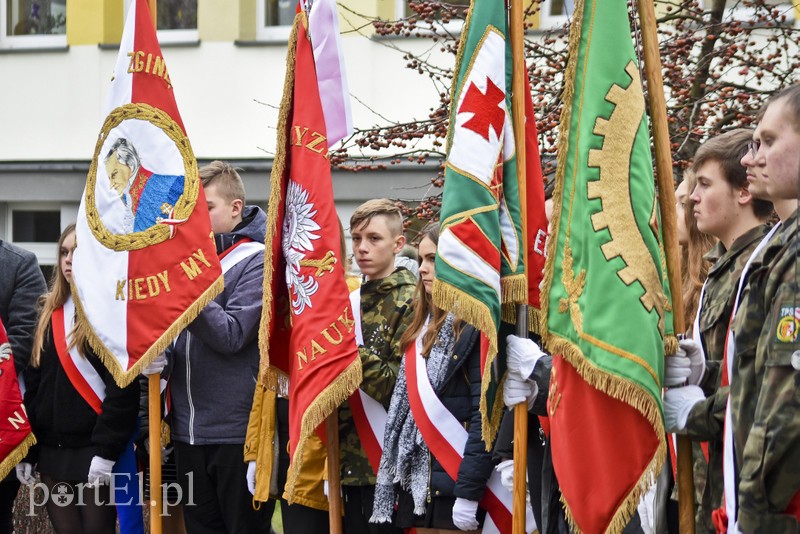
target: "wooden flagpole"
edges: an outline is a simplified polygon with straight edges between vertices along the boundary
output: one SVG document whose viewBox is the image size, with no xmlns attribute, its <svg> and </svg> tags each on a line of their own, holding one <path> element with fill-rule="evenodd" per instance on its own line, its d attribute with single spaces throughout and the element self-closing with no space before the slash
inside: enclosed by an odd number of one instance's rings
<svg viewBox="0 0 800 534">
<path fill-rule="evenodd" d="M 677 234 L 677 217 L 675 204 L 673 170 L 660 57 L 653 0 L 639 0 L 638 5 L 644 53 L 645 74 L 647 80 L 648 96 L 654 140 L 657 182 L 659 192 L 661 221 L 673 308 L 673 323 L 676 334 L 684 332 L 685 322 L 681 288 L 679 244 Z M 690 438 L 685 435 L 677 435 L 677 476 L 679 507 L 679 529 L 682 534 L 695 534 L 692 448 Z"/>
<path fill-rule="evenodd" d="M 510 36 L 513 62 L 512 95 L 512 110 L 519 195 L 520 215 L 522 232 L 521 241 L 523 245 L 520 249 L 524 255 L 527 248 L 527 206 L 525 134 L 525 102 L 526 80 L 527 72 L 524 54 L 524 32 L 523 21 L 524 9 L 521 0 L 511 0 L 509 20 Z M 514 461 L 513 522 L 513 534 L 525 534 L 528 431 L 528 416 L 527 403 L 523 402 L 514 407 L 514 433 L 513 456 Z M 526 304 L 518 304 L 516 312 L 516 335 L 523 338 L 528 338 L 528 308 Z M 527 275 L 528 266 L 526 261 L 525 267 Z"/>
<path fill-rule="evenodd" d="M 161 488 L 162 480 L 161 417 L 160 374 L 148 375 L 148 425 L 149 433 L 150 501 L 150 534 L 162 534 L 162 512 L 163 508 Z M 152 18 L 154 29 L 157 29 L 157 0 L 147 0 L 148 5 Z"/>
<path fill-rule="evenodd" d="M 338 412 L 338 407 L 326 418 L 327 456 L 328 482 L 329 520 L 330 534 L 342 534 L 342 514 L 340 466 L 339 459 L 340 450 L 339 443 Z"/>
</svg>

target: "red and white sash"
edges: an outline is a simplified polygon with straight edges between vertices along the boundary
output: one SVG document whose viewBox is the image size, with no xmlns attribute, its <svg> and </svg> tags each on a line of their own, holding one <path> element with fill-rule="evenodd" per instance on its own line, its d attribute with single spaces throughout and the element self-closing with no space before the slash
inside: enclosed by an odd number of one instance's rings
<svg viewBox="0 0 800 534">
<path fill-rule="evenodd" d="M 68 350 L 70 336 L 74 326 L 75 318 L 75 306 L 71 296 L 69 297 L 63 306 L 53 311 L 51 321 L 55 346 L 60 362 L 71 383 L 82 397 L 98 415 L 102 412 L 102 403 L 105 397 L 106 391 L 105 383 L 97 371 L 86 358 L 79 353 L 76 346 Z"/>
<path fill-rule="evenodd" d="M 708 280 L 706 279 L 702 287 L 699 299 L 698 309 L 693 321 L 692 334 L 692 338 L 699 348 L 704 360 L 707 360 L 702 341 L 702 337 L 700 333 L 700 318 L 702 309 L 702 305 Z M 667 442 L 673 474 L 673 479 L 677 481 L 677 435 L 673 433 L 669 433 Z M 707 463 L 709 459 L 708 446 L 708 442 L 700 442 L 701 448 Z"/>
<path fill-rule="evenodd" d="M 413 417 L 422 436 L 431 452 L 453 480 L 457 480 L 459 470 L 469 433 L 443 404 L 430 383 L 421 349 L 424 327 L 415 343 L 408 347 L 405 360 L 408 396 Z M 483 533 L 506 533 L 512 531 L 512 519 L 513 501 L 512 494 L 501 484 L 499 474 L 493 470 L 480 504 L 488 512 L 483 529 Z M 526 530 L 530 531 L 533 527 L 529 524 Z"/>
<path fill-rule="evenodd" d="M 723 456 L 724 505 L 730 531 L 734 525 L 738 516 L 738 487 L 735 448 L 732 419 L 731 399 L 729 394 L 727 401 L 724 427 Z M 735 355 L 735 334 L 732 329 L 733 321 L 738 310 L 742 292 L 746 282 L 749 269 L 753 261 L 765 248 L 781 225 L 779 221 L 757 246 L 746 263 L 741 274 L 727 333 L 723 362 L 721 385 L 725 386 L 729 384 L 733 374 Z"/>
<path fill-rule="evenodd" d="M 384 434 L 387 412 L 383 405 L 362 390 L 358 388 L 348 400 L 358 435 L 373 471 L 377 475 L 383 450 Z M 363 344 L 363 336 L 361 322 L 360 287 L 350 293 L 351 307 L 355 325 L 354 326 L 356 341 L 359 346 Z"/>
<path fill-rule="evenodd" d="M 263 252 L 265 247 L 263 243 L 257 242 L 249 238 L 244 238 L 233 245 L 218 255 L 221 265 L 223 274 L 227 273 L 231 268 L 240 262 L 258 252 Z"/>
</svg>

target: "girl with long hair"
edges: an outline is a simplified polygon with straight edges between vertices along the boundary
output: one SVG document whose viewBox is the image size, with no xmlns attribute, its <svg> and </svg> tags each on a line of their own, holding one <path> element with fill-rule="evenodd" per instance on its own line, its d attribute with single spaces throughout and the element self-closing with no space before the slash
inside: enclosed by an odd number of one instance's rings
<svg viewBox="0 0 800 534">
<path fill-rule="evenodd" d="M 41 313 L 35 335 L 30 367 L 24 372 L 27 389 L 24 399 L 26 408 L 37 443 L 22 469 L 27 478 L 24 482 L 31 484 L 33 463 L 50 493 L 45 507 L 57 533 L 102 533 L 115 532 L 116 510 L 110 498 L 111 470 L 136 430 L 140 386 L 136 380 L 124 388 L 119 388 L 111 375 L 89 345 L 84 328 L 76 324 L 75 307 L 71 297 L 72 256 L 76 247 L 75 224 L 65 227 L 58 241 L 58 265 L 53 272 L 50 292 L 43 296 Z"/>
<path fill-rule="evenodd" d="M 711 265 L 704 257 L 713 247 L 717 242 L 716 238 L 700 232 L 697 226 L 697 222 L 693 214 L 692 205 L 689 197 L 696 184 L 696 179 L 694 173 L 688 169 L 684 175 L 684 179 L 675 190 L 679 242 L 681 246 L 682 260 L 681 264 L 683 304 L 685 320 L 689 330 L 698 309 L 701 290 Z"/>
<path fill-rule="evenodd" d="M 377 479 L 372 523 L 391 522 L 395 505 L 398 509 L 393 523 L 400 528 L 416 528 L 418 533 L 478 531 L 486 513 L 478 505 L 492 471 L 494 462 L 481 437 L 480 395 L 481 391 L 479 332 L 450 313 L 434 306 L 430 300 L 434 278 L 434 264 L 439 234 L 438 224 L 432 223 L 423 230 L 419 250 L 420 263 L 413 321 L 401 338 L 401 347 L 405 354 L 391 401 L 385 428 L 384 447 Z M 420 361 L 419 354 L 424 358 L 424 366 L 419 372 L 425 372 L 435 395 L 468 434 L 456 480 L 451 478 L 437 459 L 433 449 L 420 432 L 409 397 L 416 385 L 408 378 L 410 366 Z"/>
</svg>

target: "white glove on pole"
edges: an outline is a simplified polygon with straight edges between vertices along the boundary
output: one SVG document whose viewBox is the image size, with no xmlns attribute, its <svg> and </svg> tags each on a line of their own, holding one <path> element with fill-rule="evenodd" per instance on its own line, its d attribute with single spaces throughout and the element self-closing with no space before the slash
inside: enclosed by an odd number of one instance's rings
<svg viewBox="0 0 800 534">
<path fill-rule="evenodd" d="M 668 389 L 664 394 L 663 400 L 666 431 L 673 433 L 680 433 L 685 430 L 687 419 L 693 407 L 698 403 L 705 400 L 705 395 L 700 387 L 693 385 L 688 386 Z"/>
<path fill-rule="evenodd" d="M 90 486 L 110 484 L 112 471 L 115 461 L 103 458 L 95 455 L 92 459 L 89 469 L 88 476 L 88 482 Z"/>
<path fill-rule="evenodd" d="M 510 408 L 524 402 L 527 404 L 529 411 L 532 407 L 538 393 L 538 386 L 534 381 L 521 379 L 513 373 L 509 372 L 506 377 L 503 387 L 503 399 L 506 406 Z"/>
<path fill-rule="evenodd" d="M 693 339 L 684 339 L 679 341 L 679 348 L 674 356 L 688 358 L 691 372 L 687 379 L 686 385 L 699 385 L 704 377 L 706 368 L 705 363 L 705 359 L 700 348 Z"/>
<path fill-rule="evenodd" d="M 247 466 L 246 479 L 248 489 L 252 496 L 255 494 L 255 483 L 256 465 L 256 461 L 249 461 Z"/>
<path fill-rule="evenodd" d="M 528 379 L 533 371 L 537 361 L 545 354 L 536 343 L 527 338 L 521 338 L 514 335 L 510 335 L 506 337 L 507 343 L 507 365 L 509 373 L 516 373 L 520 379 Z"/>
<path fill-rule="evenodd" d="M 167 358 L 165 352 L 161 352 L 142 372 L 142 374 L 147 376 L 152 375 L 159 374 L 163 371 L 167 364 Z"/>
<path fill-rule="evenodd" d="M 679 387 L 685 385 L 688 378 L 691 374 L 690 362 L 689 358 L 677 354 L 666 357 L 664 387 Z"/>
<path fill-rule="evenodd" d="M 477 517 L 478 502 L 457 497 L 452 510 L 452 519 L 455 526 L 461 530 L 466 531 L 476 530 L 480 527 L 476 515 Z"/>
<path fill-rule="evenodd" d="M 20 483 L 27 486 L 35 483 L 35 475 L 32 463 L 22 462 L 15 466 L 16 476 Z"/>
<path fill-rule="evenodd" d="M 508 459 L 498 464 L 495 469 L 499 474 L 501 483 L 507 490 L 513 494 L 513 482 L 514 466 L 513 459 Z"/>
</svg>

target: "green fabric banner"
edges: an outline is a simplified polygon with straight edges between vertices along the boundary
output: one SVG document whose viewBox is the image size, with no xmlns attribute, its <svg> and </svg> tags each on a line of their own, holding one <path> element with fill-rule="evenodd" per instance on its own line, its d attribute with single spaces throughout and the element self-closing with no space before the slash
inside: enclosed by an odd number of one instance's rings
<svg viewBox="0 0 800 534">
<path fill-rule="evenodd" d="M 644 96 L 633 46 L 626 0 L 587 0 L 576 3 L 570 38 L 570 59 L 567 68 L 560 133 L 553 217 L 543 292 L 543 331 L 547 349 L 562 356 L 596 391 L 628 404 L 650 423 L 658 444 L 631 484 L 631 493 L 612 497 L 623 511 L 613 524 L 619 525 L 649 482 L 644 474 L 659 470 L 664 457 L 664 431 L 661 400 L 665 347 L 674 345 L 670 297 L 663 251 Z M 551 407 L 559 385 L 556 379 L 551 386 Z M 569 425 L 580 425 L 582 421 L 564 421 Z"/>
</svg>

